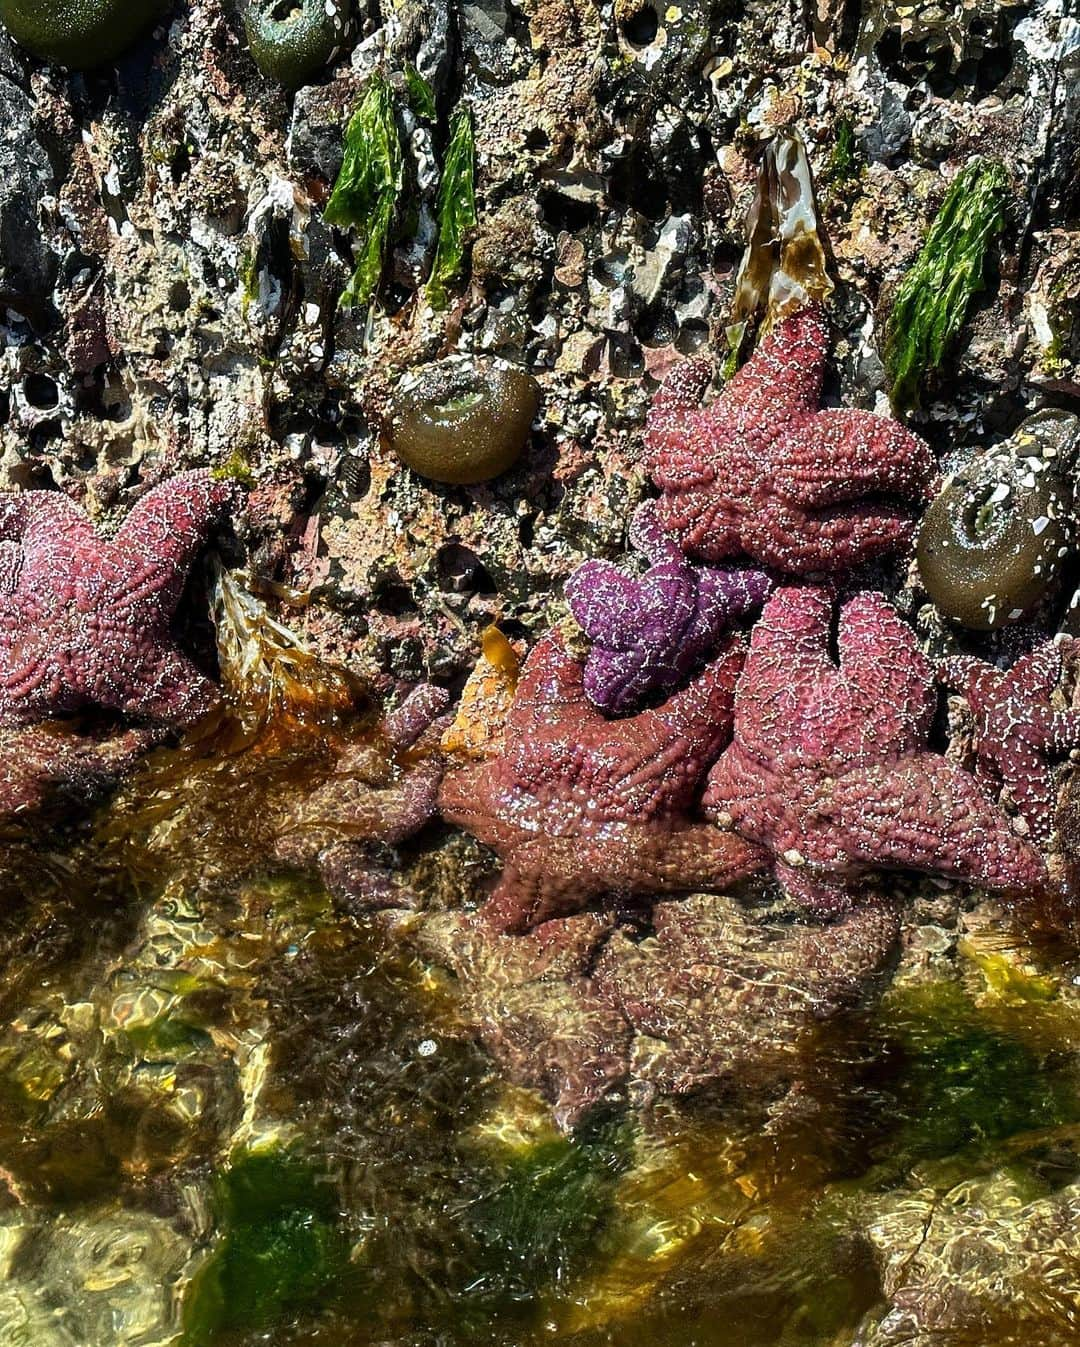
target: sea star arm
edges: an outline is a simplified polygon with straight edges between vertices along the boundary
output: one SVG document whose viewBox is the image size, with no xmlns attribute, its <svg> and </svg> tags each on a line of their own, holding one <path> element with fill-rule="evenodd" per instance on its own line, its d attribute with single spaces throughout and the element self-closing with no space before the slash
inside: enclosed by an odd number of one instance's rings
<svg viewBox="0 0 1080 1347">
<path fill-rule="evenodd" d="M 0 541 L 20 544 L 29 559 L 47 551 L 56 556 L 67 556 L 73 548 L 85 547 L 88 541 L 97 546 L 97 536 L 93 525 L 83 510 L 61 491 L 32 490 L 24 492 L 0 494 Z"/>
<path fill-rule="evenodd" d="M 748 743 L 755 743 L 766 729 L 769 735 L 785 727 L 797 713 L 800 694 L 821 687 L 832 687 L 838 679 L 826 648 L 832 613 L 832 602 L 824 589 L 808 586 L 781 590 L 766 608 L 754 628 L 743 677 L 744 693 L 737 708 L 737 723 Z"/>
<path fill-rule="evenodd" d="M 735 435 L 743 435 L 747 428 L 767 424 L 782 426 L 816 411 L 820 398 L 828 339 L 826 320 L 820 306 L 807 306 L 782 322 L 767 335 L 752 356 L 724 387 L 716 411 Z"/>
<path fill-rule="evenodd" d="M 991 665 L 973 656 L 967 655 L 952 655 L 940 661 L 936 670 L 936 680 L 945 687 L 964 694 L 976 678 L 988 672 L 996 672 Z"/>
<path fill-rule="evenodd" d="M 652 402 L 649 418 L 649 435 L 663 435 L 670 429 L 681 428 L 687 414 L 700 409 L 712 376 L 711 360 L 704 355 L 680 362 L 666 377 Z"/>
<path fill-rule="evenodd" d="M 664 527 L 659 514 L 657 500 L 652 499 L 642 502 L 633 515 L 628 533 L 630 544 L 645 555 L 654 564 L 682 561 L 683 557 L 681 550 Z"/>
<path fill-rule="evenodd" d="M 651 475 L 661 490 L 678 492 L 707 484 L 714 479 L 713 468 L 702 457 L 692 431 L 711 376 L 711 364 L 707 358 L 699 357 L 682 363 L 672 371 L 656 393 L 649 412 L 644 440 L 644 445 Z"/>
<path fill-rule="evenodd" d="M 843 606 L 838 623 L 838 650 L 842 675 L 869 719 L 876 717 L 882 707 L 895 708 L 898 735 L 891 747 L 896 752 L 905 752 L 923 740 L 929 729 L 936 703 L 930 663 L 919 649 L 913 632 L 882 594 L 864 590 Z"/>
<path fill-rule="evenodd" d="M 616 649 L 626 649 L 640 630 L 643 621 L 641 581 L 607 561 L 585 561 L 566 582 L 565 595 L 576 620 L 590 639 Z"/>
<path fill-rule="evenodd" d="M 944 874 L 994 890 L 1013 892 L 1036 891 L 1046 882 L 1045 864 L 1037 851 L 1013 832 L 1006 818 L 967 773 L 937 754 L 918 752 L 893 765 L 875 765 L 848 773 L 835 785 L 827 812 L 852 860 L 873 866 L 908 868 Z"/>
<path fill-rule="evenodd" d="M 635 751 L 623 769 L 618 792 L 627 816 L 662 813 L 665 809 L 686 807 L 701 779 L 730 738 L 735 686 L 744 663 L 745 643 L 740 636 L 731 636 L 715 659 L 696 680 L 658 707 L 642 712 L 632 720 Z"/>
<path fill-rule="evenodd" d="M 1046 842 L 1052 833 L 1056 793 L 1054 774 L 1039 750 L 1020 739 L 1015 739 L 993 764 L 1004 788 L 1021 817 L 1027 824 L 1034 839 L 1039 842 Z"/>
<path fill-rule="evenodd" d="M 757 532 L 761 540 L 755 548 L 746 548 L 758 558 L 792 573 L 826 572 L 832 574 L 845 571 L 880 556 L 893 554 L 910 544 L 915 528 L 913 517 L 905 511 L 869 501 L 861 501 L 799 513 L 785 537 L 767 516 L 760 521 Z"/>
<path fill-rule="evenodd" d="M 776 441 L 773 453 L 775 467 L 772 480 L 776 489 L 807 509 L 856 500 L 870 493 L 890 493 L 914 502 L 922 500 L 936 468 L 928 445 L 897 422 L 859 409 L 830 409 L 801 420 Z"/>
<path fill-rule="evenodd" d="M 192 562 L 205 540 L 208 529 L 236 505 L 241 491 L 235 481 L 215 478 L 208 470 L 198 469 L 176 476 L 147 492 L 132 509 L 117 534 L 115 546 L 143 565 L 135 568 L 139 585 L 159 592 L 161 609 L 171 614 L 179 600 Z"/>
<path fill-rule="evenodd" d="M 851 911 L 855 904 L 856 891 L 844 877 L 807 864 L 794 865 L 778 860 L 773 865 L 774 876 L 789 898 L 806 911 L 823 918 L 831 918 Z"/>
<path fill-rule="evenodd" d="M 214 708 L 220 700 L 220 690 L 209 678 L 205 677 L 187 657 L 174 648 L 160 647 L 147 657 L 138 679 L 125 680 L 125 686 L 131 689 L 126 695 L 118 694 L 116 708 L 135 718 L 161 722 L 180 728 L 190 725 Z"/>
<path fill-rule="evenodd" d="M 400 705 L 386 715 L 384 725 L 387 737 L 394 748 L 405 749 L 412 747 L 446 710 L 449 704 L 449 694 L 445 689 L 433 684 L 424 683 L 414 688 Z"/>
<path fill-rule="evenodd" d="M 1037 735 L 1037 745 L 1045 752 L 1051 754 L 1063 754 L 1080 747 L 1080 711 L 1057 711 L 1052 709 L 1048 711 L 1037 711 L 1032 717 L 1032 728 Z"/>
</svg>

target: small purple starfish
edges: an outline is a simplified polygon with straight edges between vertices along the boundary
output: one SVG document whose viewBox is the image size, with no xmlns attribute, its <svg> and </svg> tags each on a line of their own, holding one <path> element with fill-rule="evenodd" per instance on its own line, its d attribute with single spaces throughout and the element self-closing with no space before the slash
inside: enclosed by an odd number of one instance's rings
<svg viewBox="0 0 1080 1347">
<path fill-rule="evenodd" d="M 606 561 L 586 561 L 567 582 L 566 595 L 574 617 L 593 643 L 585 665 L 584 688 L 591 702 L 607 714 L 635 710 L 650 694 L 675 690 L 716 651 L 722 637 L 736 619 L 759 608 L 774 586 L 765 572 L 754 570 L 723 570 L 690 564 L 660 522 L 655 501 L 646 501 L 636 511 L 630 527 L 630 542 L 654 564 L 638 579 Z"/>
<path fill-rule="evenodd" d="M 937 672 L 939 682 L 964 694 L 975 721 L 976 774 L 999 791 L 1003 787 L 1037 842 L 1046 842 L 1051 835 L 1056 801 L 1055 778 L 1049 759 L 1080 747 L 1080 711 L 1056 711 L 1049 700 L 1064 672 L 1064 650 L 1050 640 L 1020 659 L 1005 673 L 972 656 L 955 656 L 944 660 Z M 1069 643 L 1069 654 L 1078 648 L 1076 643 Z"/>
<path fill-rule="evenodd" d="M 112 542 L 102 539 L 83 510 L 62 493 L 44 490 L 0 496 L 0 725 L 18 726 L 99 706 L 147 721 L 179 726 L 190 722 L 212 708 L 219 690 L 175 647 L 169 628 L 192 563 L 211 526 L 237 503 L 238 485 L 198 470 L 179 475 L 149 491 L 135 506 Z"/>
</svg>

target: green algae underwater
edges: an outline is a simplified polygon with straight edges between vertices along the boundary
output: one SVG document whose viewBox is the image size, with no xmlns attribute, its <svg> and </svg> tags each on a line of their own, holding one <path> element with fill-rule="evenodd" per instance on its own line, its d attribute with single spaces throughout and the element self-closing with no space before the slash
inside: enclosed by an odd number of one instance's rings
<svg viewBox="0 0 1080 1347">
<path fill-rule="evenodd" d="M 186 1347 L 543 1344 L 691 1347 L 820 1347 L 893 1341 L 873 1336 L 915 1204 L 947 1209 L 977 1185 L 1008 1183 L 1012 1212 L 1054 1200 L 1080 1177 L 1080 1007 L 1067 976 L 1038 970 L 1039 952 L 1012 944 L 970 912 L 959 934 L 925 920 L 888 989 L 814 1035 L 785 1086 L 746 1079 L 723 1091 L 607 1107 L 564 1137 L 536 1095 L 507 1085 L 461 1021 L 452 979 L 410 946 L 410 917 L 345 911 L 311 874 L 279 867 L 241 875 L 234 868 L 276 770 L 294 783 L 307 750 L 296 723 L 160 750 L 80 838 L 8 841 L 7 884 L 13 895 L 0 930 L 6 1028 L 0 1037 L 0 1344 L 107 1346 L 152 1342 Z M 1032 1310 L 999 1305 L 989 1293 L 977 1334 L 947 1341 L 1002 1344 L 1032 1327 Z M 1071 1341 L 1072 1308 L 1040 1305 L 1046 1342 Z"/>
</svg>

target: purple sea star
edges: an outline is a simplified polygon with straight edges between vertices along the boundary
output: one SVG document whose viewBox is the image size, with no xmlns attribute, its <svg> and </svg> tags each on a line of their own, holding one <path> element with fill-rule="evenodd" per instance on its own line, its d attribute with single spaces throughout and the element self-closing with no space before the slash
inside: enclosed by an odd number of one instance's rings
<svg viewBox="0 0 1080 1347">
<path fill-rule="evenodd" d="M 1040 854 L 1011 831 L 1008 821 L 969 773 L 926 747 L 936 702 L 931 667 L 918 648 L 914 635 L 880 594 L 863 592 L 842 606 L 838 629 L 839 668 L 828 651 L 833 604 L 822 588 L 783 588 L 769 601 L 753 633 L 750 652 L 737 688 L 734 738 L 711 773 L 705 797 L 706 811 L 724 826 L 771 851 L 775 875 L 791 895 L 812 910 L 828 914 L 852 906 L 852 881 L 869 868 L 907 868 L 964 879 L 996 891 L 1039 891 L 1047 876 Z"/>
<path fill-rule="evenodd" d="M 444 817 L 494 848 L 504 862 L 503 877 L 483 912 L 495 929 L 519 932 L 555 916 L 567 915 L 584 907 L 590 898 L 607 891 L 642 893 L 695 888 L 720 889 L 761 866 L 764 858 L 757 848 L 694 820 L 691 813 L 701 778 L 729 736 L 734 683 L 743 659 L 744 641 L 732 636 L 717 658 L 690 685 L 661 706 L 621 720 L 608 721 L 585 697 L 582 666 L 569 657 L 557 633 L 549 633 L 529 655 L 508 719 L 502 755 L 447 774 L 438 801 Z"/>
<path fill-rule="evenodd" d="M 1064 672 L 1063 648 L 1051 641 L 1022 657 L 1005 673 L 971 656 L 955 656 L 944 660 L 937 673 L 941 683 L 964 694 L 975 721 L 976 773 L 997 792 L 1003 787 L 1037 842 L 1047 842 L 1051 836 L 1056 802 L 1055 778 L 1049 759 L 1080 747 L 1080 712 L 1055 710 L 1049 701 Z"/>
<path fill-rule="evenodd" d="M 148 492 L 135 506 L 112 541 L 103 540 L 83 510 L 59 491 L 33 491 L 0 497 L 0 725 L 22 725 L 95 707 L 113 710 L 146 721 L 180 726 L 209 711 L 219 698 L 217 688 L 174 645 L 169 628 L 192 562 L 210 529 L 237 501 L 237 484 L 198 470 L 179 475 Z"/>
<path fill-rule="evenodd" d="M 645 442 L 652 478 L 661 491 L 660 520 L 688 556 L 710 562 L 743 553 L 787 573 L 836 572 L 899 549 L 912 538 L 913 512 L 881 497 L 894 497 L 913 507 L 925 502 L 936 469 L 928 446 L 897 422 L 857 409 L 818 409 L 828 340 L 826 322 L 819 307 L 807 307 L 779 324 L 712 405 L 700 406 L 711 375 L 708 359 L 694 359 L 677 368 L 658 392 L 650 412 Z"/>
<path fill-rule="evenodd" d="M 753 570 L 722 570 L 690 564 L 659 522 L 654 501 L 640 505 L 631 523 L 630 540 L 653 564 L 640 579 L 605 561 L 586 561 L 567 582 L 566 595 L 575 618 L 593 643 L 585 665 L 584 688 L 592 703 L 607 713 L 620 713 L 633 709 L 654 692 L 674 690 L 715 651 L 722 637 L 736 619 L 760 607 L 773 585 L 764 572 Z"/>
</svg>

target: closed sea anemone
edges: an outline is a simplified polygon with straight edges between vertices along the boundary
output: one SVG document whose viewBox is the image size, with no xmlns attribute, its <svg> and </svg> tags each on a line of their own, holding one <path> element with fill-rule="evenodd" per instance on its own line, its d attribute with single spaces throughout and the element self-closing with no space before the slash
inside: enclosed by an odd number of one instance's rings
<svg viewBox="0 0 1080 1347">
<path fill-rule="evenodd" d="M 386 431 L 391 446 L 401 461 L 423 477 L 446 484 L 469 485 L 490 480 L 511 468 L 525 447 L 539 403 L 539 385 L 524 369 L 492 359 L 454 357 L 431 365 L 417 375 L 401 380 Z"/>
<path fill-rule="evenodd" d="M 170 8 L 169 0 L 64 0 L 0 0 L 0 18 L 14 39 L 35 56 L 79 70 L 88 69 L 107 62 L 119 55 Z"/>
<path fill-rule="evenodd" d="M 1040 603 L 1054 582 L 1073 541 L 1073 492 L 1059 450 L 1062 415 L 1050 411 L 1029 419 L 1011 440 L 975 457 L 947 481 L 924 517 L 917 543 L 917 562 L 924 587 L 943 615 L 973 630 L 991 630 L 1026 617 Z"/>
<path fill-rule="evenodd" d="M 246 0 L 243 12 L 245 30 L 251 55 L 263 74 L 288 88 L 297 88 L 324 69 L 344 44 L 350 22 L 351 0 Z"/>
</svg>

